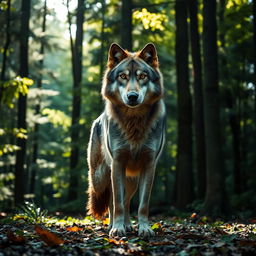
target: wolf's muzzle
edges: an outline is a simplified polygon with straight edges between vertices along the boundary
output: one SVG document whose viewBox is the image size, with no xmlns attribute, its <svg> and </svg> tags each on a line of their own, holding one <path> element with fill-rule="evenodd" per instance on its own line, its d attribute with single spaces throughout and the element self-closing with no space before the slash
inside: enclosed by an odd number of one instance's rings
<svg viewBox="0 0 256 256">
<path fill-rule="evenodd" d="M 131 91 L 133 92 L 130 92 L 127 94 L 128 102 L 129 105 L 134 106 L 138 104 L 137 99 L 138 101 L 139 95 L 137 92 Z"/>
</svg>

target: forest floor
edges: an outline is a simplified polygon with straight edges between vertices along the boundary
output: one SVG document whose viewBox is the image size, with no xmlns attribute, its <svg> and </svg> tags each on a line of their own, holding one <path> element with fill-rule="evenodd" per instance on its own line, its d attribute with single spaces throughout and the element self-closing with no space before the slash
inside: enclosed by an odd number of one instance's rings
<svg viewBox="0 0 256 256">
<path fill-rule="evenodd" d="M 226 222 L 219 220 L 212 221 L 205 216 L 199 216 L 195 213 L 186 218 L 171 217 L 169 218 L 158 216 L 151 219 L 152 228 L 155 232 L 156 236 L 146 239 L 139 238 L 137 234 L 136 221 L 133 221 L 134 227 L 134 231 L 127 234 L 127 236 L 120 239 L 116 239 L 108 237 L 108 219 L 101 221 L 96 221 L 90 217 L 80 218 L 42 215 L 28 216 L 23 214 L 8 216 L 2 216 L 0 223 L 0 256 L 5 255 L 84 255 L 88 256 L 95 255 L 137 255 L 141 256 L 148 255 L 177 255 L 181 256 L 194 255 L 203 255 L 207 256 L 218 255 L 256 255 L 256 220 L 253 219 L 247 222 L 236 221 Z"/>
</svg>

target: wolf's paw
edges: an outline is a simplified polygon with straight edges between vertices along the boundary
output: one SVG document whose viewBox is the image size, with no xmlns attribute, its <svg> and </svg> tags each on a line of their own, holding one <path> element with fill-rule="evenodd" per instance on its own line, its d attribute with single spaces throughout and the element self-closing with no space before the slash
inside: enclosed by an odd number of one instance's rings
<svg viewBox="0 0 256 256">
<path fill-rule="evenodd" d="M 151 237 L 155 235 L 154 231 L 153 231 L 149 225 L 145 223 L 146 224 L 139 224 L 138 234 L 139 236 L 144 238 L 149 237 Z"/>
<path fill-rule="evenodd" d="M 116 224 L 115 226 L 114 224 L 109 233 L 110 238 L 111 237 L 122 237 L 126 236 L 125 226 L 122 224 Z"/>
</svg>

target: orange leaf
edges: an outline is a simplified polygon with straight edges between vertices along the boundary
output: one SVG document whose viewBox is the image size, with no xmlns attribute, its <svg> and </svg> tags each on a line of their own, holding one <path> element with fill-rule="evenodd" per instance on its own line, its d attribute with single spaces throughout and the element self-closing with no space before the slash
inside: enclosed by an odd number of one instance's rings
<svg viewBox="0 0 256 256">
<path fill-rule="evenodd" d="M 55 234 L 47 230 L 40 227 L 41 226 L 36 225 L 35 228 L 36 233 L 38 234 L 41 240 L 45 242 L 48 246 L 56 246 L 60 245 L 64 243 L 64 241 Z"/>
<path fill-rule="evenodd" d="M 109 218 L 105 218 L 103 221 L 103 225 L 109 225 L 110 221 L 110 219 Z"/>
<path fill-rule="evenodd" d="M 23 236 L 13 233 L 15 232 L 9 231 L 8 230 L 7 236 L 9 240 L 10 241 L 15 244 L 23 244 L 27 241 L 26 240 Z"/>
<path fill-rule="evenodd" d="M 196 218 L 197 216 L 197 214 L 196 213 L 192 213 L 190 217 L 192 218 Z"/>
<path fill-rule="evenodd" d="M 72 232 L 76 232 L 84 230 L 82 229 L 84 228 L 80 228 L 76 226 L 72 226 L 74 227 L 67 227 L 66 230 Z"/>
<path fill-rule="evenodd" d="M 109 238 L 107 238 L 108 242 L 111 243 L 115 244 L 116 245 L 126 244 L 126 241 L 122 240 L 117 240 Z"/>
</svg>

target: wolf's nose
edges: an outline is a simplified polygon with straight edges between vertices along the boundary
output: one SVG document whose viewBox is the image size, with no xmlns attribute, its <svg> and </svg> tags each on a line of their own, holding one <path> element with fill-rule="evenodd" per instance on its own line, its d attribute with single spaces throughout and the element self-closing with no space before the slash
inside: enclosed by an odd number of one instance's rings
<svg viewBox="0 0 256 256">
<path fill-rule="evenodd" d="M 127 97 L 130 102 L 134 102 L 138 99 L 139 95 L 138 93 L 134 92 L 129 92 L 127 95 Z"/>
</svg>

